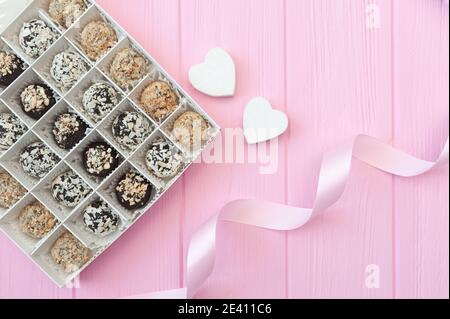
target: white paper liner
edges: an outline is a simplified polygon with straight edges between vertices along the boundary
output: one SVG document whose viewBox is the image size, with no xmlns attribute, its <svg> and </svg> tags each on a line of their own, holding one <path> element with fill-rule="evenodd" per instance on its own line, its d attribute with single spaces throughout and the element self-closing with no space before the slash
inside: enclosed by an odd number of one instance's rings
<svg viewBox="0 0 450 319">
<path fill-rule="evenodd" d="M 41 179 L 31 177 L 24 171 L 20 162 L 20 157 L 23 152 L 25 148 L 32 144 L 37 142 L 41 142 L 41 139 L 37 135 L 30 131 L 22 137 L 19 141 L 2 156 L 1 161 L 4 168 L 9 171 L 9 173 L 22 182 L 23 185 L 29 190 L 38 184 L 40 180 L 44 179 L 45 177 Z M 43 143 L 51 149 L 44 141 Z M 58 164 L 61 160 L 60 158 Z"/>
<path fill-rule="evenodd" d="M 39 121 L 26 123 L 34 134 L 46 143 L 63 160 L 43 179 L 30 190 L 25 197 L 33 196 L 46 206 L 62 222 L 46 239 L 39 242 L 32 252 L 24 251 L 58 286 L 63 287 L 81 272 L 141 217 L 143 213 L 147 212 L 184 172 L 190 166 L 191 162 L 186 163 L 176 177 L 162 183 L 151 176 L 142 161 L 142 153 L 137 153 L 141 149 L 145 152 L 153 136 L 163 136 L 179 148 L 170 135 L 170 126 L 183 109 L 193 110 L 201 114 L 211 125 L 211 138 L 205 145 L 219 132 L 217 124 L 204 112 L 142 47 L 128 34 L 102 9 L 93 3 L 93 7 L 87 10 L 68 31 L 52 22 L 55 27 L 60 28 L 64 34 L 45 54 L 31 64 L 30 69 L 63 98 Z M 78 173 L 93 190 L 76 208 L 61 207 L 53 198 L 51 191 L 51 184 L 58 175 L 69 170 L 79 171 L 79 161 L 71 162 L 77 155 L 77 151 L 87 142 L 91 136 L 101 136 L 121 153 L 125 160 L 114 173 L 97 184 L 92 184 L 86 176 Z M 110 240 L 100 241 L 90 241 L 78 227 L 76 221 L 79 220 L 82 209 L 89 204 L 90 198 L 101 198 L 106 202 L 121 216 L 122 228 L 119 234 Z M 97 13 L 108 21 L 118 30 L 119 42 L 102 58 L 95 62 L 90 61 L 75 43 L 83 25 L 88 23 Z M 155 77 L 171 84 L 181 98 L 179 108 L 162 123 L 157 123 L 140 109 L 138 93 Z M 96 125 L 82 111 L 81 98 L 90 81 L 101 78 L 110 83 L 122 94 L 123 100 L 102 122 Z M 66 230 L 70 230 L 80 241 L 92 246 L 92 258 L 83 268 L 73 274 L 66 274 L 61 267 L 55 264 L 49 253 L 51 247 L 59 236 Z M 143 115 L 153 126 L 146 141 L 134 151 L 125 151 L 117 144 L 112 136 L 112 122 L 121 111 L 136 111 Z M 148 74 L 133 84 L 133 88 L 122 90 L 110 78 L 109 67 L 118 52 L 130 45 L 149 61 Z M 144 209 L 129 212 L 119 204 L 115 192 L 115 187 L 119 179 L 129 170 L 138 171 L 154 185 L 152 198 Z M 55 55 L 66 50 L 70 50 L 77 53 L 84 58 L 90 70 L 69 90 L 61 90 L 50 74 L 50 67 Z M 69 151 L 61 150 L 54 141 L 52 131 L 56 116 L 68 112 L 78 114 L 90 127 L 84 140 Z M 51 19 L 46 11 L 50 0 L 35 0 L 41 16 L 51 22 Z M 3 217 L 9 216 L 21 200 L 8 210 L 0 209 L 0 230 L 2 225 Z M 0 46 L 21 57 L 21 53 L 10 47 L 0 39 Z M 0 108 L 17 116 L 16 111 L 0 103 Z M 0 150 L 0 171 L 4 170 Z M 23 73 L 14 83 L 19 82 L 25 77 Z M 186 159 L 193 160 L 195 154 L 186 154 L 192 156 Z M 16 239 L 10 238 L 21 248 Z M 0 88 L 0 101 L 3 96 Z"/>
<path fill-rule="evenodd" d="M 12 111 L 10 108 L 8 108 L 6 104 L 0 100 L 0 114 L 3 113 L 8 113 L 13 115 L 18 118 Z"/>
<path fill-rule="evenodd" d="M 123 92 L 127 95 L 144 80 L 145 76 L 138 80 L 134 81 L 130 87 L 126 88 L 121 86 L 115 81 L 111 75 L 110 69 L 112 64 L 118 53 L 127 48 L 132 48 L 142 55 L 143 57 L 147 59 L 148 63 L 147 74 L 150 73 L 153 68 L 153 66 L 147 55 L 139 48 L 131 42 L 129 38 L 124 38 L 111 50 L 109 52 L 102 60 L 98 65 L 98 68 L 110 79 L 121 88 Z"/>
<path fill-rule="evenodd" d="M 116 118 L 121 114 L 125 112 L 136 112 L 140 114 L 145 118 L 151 123 L 151 130 L 149 133 L 147 138 L 154 132 L 156 128 L 154 123 L 141 111 L 128 99 L 121 102 L 110 114 L 97 128 L 99 133 L 104 137 L 127 159 L 135 152 L 137 148 L 133 150 L 126 148 L 119 144 L 114 137 L 112 131 L 113 124 Z"/>
<path fill-rule="evenodd" d="M 20 77 L 20 81 L 16 81 L 13 83 L 3 92 L 2 97 L 3 101 L 11 108 L 28 127 L 31 127 L 35 125 L 37 121 L 29 116 L 23 111 L 21 103 L 21 98 L 20 96 L 24 89 L 30 85 L 39 84 L 47 84 L 38 74 L 31 69 L 29 69 Z M 53 92 L 53 95 L 57 103 L 61 99 L 58 93 L 51 88 Z"/>
<path fill-rule="evenodd" d="M 34 63 L 36 60 L 36 58 L 31 57 L 25 53 L 19 43 L 19 37 L 20 31 L 24 23 L 26 23 L 34 19 L 38 19 L 43 21 L 54 31 L 59 39 L 61 37 L 61 33 L 53 22 L 44 11 L 49 7 L 45 5 L 47 1 L 34 1 L 11 25 L 5 30 L 2 36 L 5 42 L 11 47 L 21 56 L 23 60 L 30 64 Z M 47 48 L 47 52 L 48 50 L 51 48 Z"/>
<path fill-rule="evenodd" d="M 21 198 L 15 203 L 11 206 L 12 207 L 6 208 L 0 207 L 0 219 L 4 216 L 18 204 L 29 192 L 30 191 L 27 191 L 22 198 Z M 3 173 L 7 173 L 13 177 L 20 185 L 26 189 L 25 185 L 19 180 L 15 178 L 4 168 L 2 163 L 0 163 L 0 172 Z"/>
<path fill-rule="evenodd" d="M 0 37 L 0 51 L 3 51 L 15 54 L 18 57 L 24 62 L 24 72 L 29 68 L 29 64 L 20 56 L 20 54 L 13 49 L 6 43 Z M 0 97 L 2 94 L 9 86 L 5 88 L 4 87 L 0 87 Z M 11 85 L 15 83 L 19 79 L 16 79 Z"/>
<path fill-rule="evenodd" d="M 84 222 L 84 212 L 87 207 L 94 202 L 101 201 L 105 202 L 98 194 L 94 194 L 89 197 L 87 201 L 69 217 L 65 224 L 66 227 L 71 230 L 71 232 L 77 235 L 77 236 L 85 246 L 91 249 L 102 248 L 106 247 L 120 237 L 125 230 L 128 223 L 128 221 L 121 216 L 115 209 L 108 204 L 113 212 L 119 216 L 119 224 L 116 230 L 106 236 L 102 237 L 95 234 L 90 230 L 87 227 Z"/>
<path fill-rule="evenodd" d="M 17 116 L 10 110 L 11 109 L 7 107 L 5 103 L 0 100 L 0 114 L 3 113 L 9 113 L 15 115 L 13 116 Z"/>
<path fill-rule="evenodd" d="M 55 27 L 59 29 L 63 33 L 67 31 L 68 29 L 64 26 L 59 24 L 59 22 L 53 19 L 50 15 L 48 11 L 50 0 L 36 0 L 41 3 L 41 7 L 43 8 L 42 13 L 43 14 L 47 16 L 49 20 L 51 20 Z M 78 25 L 80 20 L 93 4 L 92 5 L 92 1 L 87 0 L 83 0 L 87 6 L 87 8 L 83 14 L 76 20 L 74 22 L 70 27 L 69 30 L 73 28 L 77 28 Z"/>
<path fill-rule="evenodd" d="M 149 114 L 147 114 L 153 121 L 159 125 L 161 124 L 171 115 L 186 102 L 186 100 L 176 86 L 160 71 L 154 68 L 149 75 L 132 91 L 129 97 L 134 103 L 136 105 L 140 108 L 143 113 L 146 113 L 142 105 L 141 100 L 141 96 L 144 91 L 147 87 L 147 86 L 156 81 L 162 81 L 167 83 L 171 87 L 178 98 L 178 104 L 175 110 L 167 116 L 160 120 L 156 119 Z"/>
<path fill-rule="evenodd" d="M 86 137 L 68 156 L 66 159 L 66 163 L 72 168 L 73 168 L 76 173 L 84 178 L 88 182 L 92 189 L 97 189 L 103 181 L 107 179 L 112 173 L 106 177 L 96 177 L 88 174 L 84 166 L 83 159 L 83 153 L 91 143 L 98 142 L 105 142 L 115 149 L 115 147 L 108 142 L 97 132 L 94 131 Z M 118 150 L 116 150 L 120 157 L 120 165 L 125 160 Z"/>
<path fill-rule="evenodd" d="M 33 69 L 43 78 L 62 96 L 63 96 L 73 88 L 83 77 L 80 77 L 77 82 L 71 87 L 63 87 L 62 85 L 55 81 L 51 74 L 51 69 L 53 61 L 55 56 L 63 52 L 72 52 L 78 54 L 83 60 L 87 69 L 87 71 L 84 75 L 93 67 L 82 55 L 82 54 L 63 37 L 56 41 L 53 45 L 46 53 L 37 60 L 33 66 Z"/>
<path fill-rule="evenodd" d="M 66 232 L 70 233 L 79 240 L 82 241 L 77 236 L 77 235 L 72 232 L 64 225 L 60 225 L 32 254 L 32 258 L 39 266 L 58 286 L 62 287 L 68 284 L 72 280 L 96 258 L 97 254 L 97 250 L 90 250 L 90 260 L 81 268 L 73 273 L 69 273 L 65 272 L 62 266 L 57 264 L 56 263 L 51 255 L 51 250 L 53 246 L 60 236 L 61 236 Z"/>
<path fill-rule="evenodd" d="M 0 114 L 10 114 L 17 118 L 18 120 L 27 126 L 26 124 L 22 122 L 20 118 L 9 108 L 0 100 Z M 1 149 L 0 150 L 0 160 L 5 152 L 9 150 Z M 13 145 L 11 147 L 15 145 L 13 143 Z M 20 137 L 19 138 L 20 140 Z M 17 141 L 16 142 L 17 144 Z"/>
<path fill-rule="evenodd" d="M 205 112 L 188 102 L 185 102 L 168 119 L 161 125 L 161 129 L 177 147 L 183 151 L 188 158 L 194 159 L 203 151 L 208 144 L 210 144 L 219 131 L 209 120 L 205 115 L 204 116 Z M 208 139 L 202 141 L 198 148 L 193 147 L 189 149 L 180 144 L 172 133 L 174 126 L 174 124 L 179 117 L 188 111 L 192 111 L 198 113 L 204 118 L 208 125 Z"/>
<path fill-rule="evenodd" d="M 88 128 L 85 138 L 92 130 L 87 121 L 77 112 L 63 100 L 62 100 L 54 106 L 33 128 L 33 132 L 37 135 L 50 146 L 53 151 L 62 159 L 66 157 L 70 152 L 70 150 L 61 149 L 56 143 L 52 131 L 57 117 L 62 114 L 69 113 L 80 115 L 80 118 L 84 121 Z M 74 150 L 81 142 L 83 141 L 81 141 L 71 149 Z"/>
<path fill-rule="evenodd" d="M 4 216 L 0 220 L 0 227 L 25 253 L 30 254 L 37 248 L 40 243 L 53 233 L 60 223 L 59 219 L 53 230 L 48 233 L 43 239 L 37 239 L 30 236 L 22 232 L 18 219 L 23 208 L 29 205 L 34 202 L 39 202 L 32 194 L 28 194 L 20 201 Z"/>
<path fill-rule="evenodd" d="M 132 156 L 129 161 L 148 179 L 156 186 L 160 189 L 164 189 L 168 187 L 173 181 L 179 178 L 179 176 L 190 162 L 188 158 L 184 158 L 181 148 L 180 150 L 162 131 L 158 130 L 159 131 L 154 132 L 150 138 L 142 145 L 138 149 Z M 152 143 L 158 139 L 162 139 L 169 143 L 173 145 L 176 151 L 179 151 L 181 156 L 183 156 L 183 162 L 180 167 L 176 175 L 172 177 L 164 179 L 156 176 L 147 166 L 146 161 L 146 157 L 147 153 L 150 148 Z"/>
<path fill-rule="evenodd" d="M 103 183 L 98 192 L 112 207 L 129 221 L 133 221 L 147 211 L 157 200 L 161 196 L 161 191 L 155 186 L 152 191 L 152 195 L 150 200 L 145 208 L 136 210 L 128 210 L 122 206 L 117 198 L 115 189 L 117 185 L 120 180 L 126 173 L 130 171 L 134 171 L 139 172 L 134 166 L 129 163 L 124 163 L 111 177 Z"/>
<path fill-rule="evenodd" d="M 82 205 L 88 196 L 81 201 L 75 208 L 67 207 L 63 205 L 56 201 L 52 194 L 52 184 L 55 179 L 60 175 L 70 171 L 74 171 L 65 163 L 63 162 L 58 165 L 36 186 L 32 192 L 34 196 L 35 196 L 43 203 L 61 220 L 65 220 L 78 206 Z M 92 194 L 92 188 L 91 191 Z"/>
<path fill-rule="evenodd" d="M 96 63 L 100 61 L 122 40 L 126 38 L 126 36 L 122 32 L 116 25 L 115 23 L 111 21 L 104 15 L 93 5 L 79 20 L 76 27 L 69 29 L 66 34 L 66 38 L 82 52 L 85 58 L 89 60 L 93 63 Z M 96 60 L 90 59 L 85 52 L 81 43 L 81 34 L 86 26 L 87 25 L 92 22 L 96 22 L 97 21 L 101 21 L 109 23 L 112 26 L 116 33 L 118 41 L 104 54 Z"/>
<path fill-rule="evenodd" d="M 77 85 L 67 94 L 65 98 L 79 113 L 83 114 L 84 118 L 88 121 L 91 126 L 94 127 L 101 123 L 103 121 L 97 122 L 94 121 L 85 110 L 83 104 L 83 97 L 85 92 L 93 85 L 99 83 L 104 83 L 112 86 L 119 94 L 119 105 L 124 99 L 124 97 L 121 90 L 115 84 L 111 82 L 97 69 L 93 67 L 83 79 L 79 81 Z"/>
</svg>

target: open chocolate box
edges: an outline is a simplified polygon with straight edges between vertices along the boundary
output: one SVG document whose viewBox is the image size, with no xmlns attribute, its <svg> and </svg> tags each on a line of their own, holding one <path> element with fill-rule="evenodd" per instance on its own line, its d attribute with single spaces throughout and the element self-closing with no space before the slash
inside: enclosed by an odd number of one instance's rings
<svg viewBox="0 0 450 319">
<path fill-rule="evenodd" d="M 83 14 L 68 28 L 62 26 L 50 16 L 48 9 L 51 0 L 34 0 L 0 36 L 0 51 L 10 52 L 22 59 L 25 70 L 13 83 L 0 89 L 0 113 L 14 115 L 26 128 L 26 132 L 8 149 L 0 149 L 0 173 L 7 173 L 24 187 L 23 196 L 9 208 L 0 208 L 0 229 L 60 287 L 64 287 L 76 277 L 138 220 L 146 212 L 151 213 L 151 208 L 195 160 L 220 132 L 220 128 L 202 109 L 162 68 L 148 53 L 93 1 L 85 1 L 86 7 Z M 140 96 L 145 87 L 154 81 L 163 81 L 169 84 L 178 98 L 178 105 L 167 117 L 156 119 L 146 113 L 140 104 Z M 112 125 L 120 113 L 134 111 L 149 121 L 148 130 L 142 143 L 135 150 L 124 149 L 113 136 Z M 80 35 L 84 27 L 91 21 L 104 21 L 110 24 L 116 33 L 117 41 L 108 51 L 95 61 L 89 58 L 80 42 Z M 150 198 L 144 208 L 130 210 L 121 205 L 116 194 L 116 186 L 120 178 L 130 171 L 138 172 L 152 187 Z M 147 73 L 125 89 L 112 79 L 111 66 L 117 54 L 126 48 L 132 48 L 148 61 Z M 40 19 L 53 30 L 57 38 L 45 52 L 36 58 L 28 56 L 20 45 L 19 34 L 23 24 L 33 19 Z M 83 153 L 87 146 L 96 142 L 106 142 L 115 150 L 119 157 L 117 168 L 106 177 L 94 177 L 88 173 L 83 164 Z M 94 121 L 83 109 L 83 95 L 90 86 L 97 83 L 106 83 L 116 89 L 119 101 L 112 110 L 99 121 Z M 146 154 L 153 142 L 162 140 L 170 144 L 178 153 L 182 162 L 175 176 L 160 178 L 150 171 L 146 162 Z M 198 112 L 207 124 L 207 137 L 197 148 L 187 148 L 179 143 L 173 133 L 174 122 L 186 111 Z M 54 57 L 61 52 L 76 52 L 85 61 L 86 71 L 71 88 L 62 88 L 52 77 L 50 69 Z M 68 270 L 55 262 L 50 250 L 62 235 L 68 232 L 89 251 L 87 262 L 78 268 Z M 22 110 L 20 95 L 24 88 L 36 82 L 43 83 L 53 91 L 55 103 L 47 113 L 38 119 L 31 118 Z M 52 183 L 59 175 L 69 171 L 74 172 L 85 184 L 89 194 L 74 207 L 63 206 L 52 196 Z M 41 178 L 29 177 L 20 163 L 20 157 L 26 147 L 35 142 L 43 142 L 55 155 L 55 165 Z M 36 239 L 24 233 L 20 224 L 19 217 L 24 208 L 35 202 L 42 204 L 53 216 L 55 223 L 52 229 L 42 238 Z M 87 128 L 85 137 L 70 149 L 61 149 L 57 144 L 52 133 L 55 120 L 60 114 L 76 114 L 85 124 Z M 98 236 L 85 225 L 83 217 L 86 207 L 97 201 L 104 202 L 118 218 L 116 230 L 106 236 Z"/>
</svg>

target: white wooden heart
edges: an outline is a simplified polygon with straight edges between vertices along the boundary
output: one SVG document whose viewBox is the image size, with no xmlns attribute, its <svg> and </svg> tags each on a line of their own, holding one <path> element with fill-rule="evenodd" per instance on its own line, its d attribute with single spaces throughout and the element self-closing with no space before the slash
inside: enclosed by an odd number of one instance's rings
<svg viewBox="0 0 450 319">
<path fill-rule="evenodd" d="M 273 109 L 269 101 L 262 97 L 258 97 L 251 100 L 247 105 L 244 114 L 243 126 L 244 128 L 244 134 L 248 144 L 255 144 L 273 139 L 284 133 L 288 127 L 288 117 L 283 112 Z"/>
<path fill-rule="evenodd" d="M 189 79 L 194 88 L 207 95 L 214 97 L 226 97 L 233 96 L 235 92 L 236 82 L 236 75 L 235 64 L 231 56 L 224 50 L 220 48 L 215 48 L 207 53 L 204 63 L 192 66 L 189 71 Z"/>
</svg>

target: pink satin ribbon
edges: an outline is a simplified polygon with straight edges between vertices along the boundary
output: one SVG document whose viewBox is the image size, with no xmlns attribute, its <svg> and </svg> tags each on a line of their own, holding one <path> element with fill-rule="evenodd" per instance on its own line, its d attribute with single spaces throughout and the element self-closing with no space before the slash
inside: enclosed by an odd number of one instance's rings
<svg viewBox="0 0 450 319">
<path fill-rule="evenodd" d="M 134 299 L 188 299 L 193 298 L 212 272 L 214 267 L 217 226 L 220 221 L 225 221 L 249 225 L 269 230 L 288 231 L 298 229 L 306 224 L 337 202 L 343 193 L 349 177 L 353 157 L 358 159 L 380 170 L 397 176 L 406 177 L 418 176 L 436 168 L 447 165 L 449 160 L 449 143 L 448 139 L 441 154 L 436 162 L 429 162 L 416 158 L 366 135 L 359 135 L 348 142 L 338 146 L 325 154 L 322 162 L 316 199 L 313 208 L 299 208 L 258 200 L 238 200 L 228 203 L 220 212 L 209 219 L 193 236 L 189 246 L 187 260 L 187 284 L 185 288 L 130 297 Z"/>
</svg>

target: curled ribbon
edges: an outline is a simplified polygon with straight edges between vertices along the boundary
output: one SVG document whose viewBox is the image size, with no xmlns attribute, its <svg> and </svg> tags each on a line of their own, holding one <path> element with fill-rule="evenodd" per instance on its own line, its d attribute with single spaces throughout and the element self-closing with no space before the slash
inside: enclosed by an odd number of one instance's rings
<svg viewBox="0 0 450 319">
<path fill-rule="evenodd" d="M 359 135 L 348 142 L 334 148 L 325 154 L 322 162 L 316 199 L 313 208 L 299 208 L 258 200 L 236 200 L 225 205 L 221 211 L 209 219 L 193 236 L 189 246 L 187 258 L 187 284 L 185 288 L 130 297 L 134 299 L 192 299 L 210 275 L 214 269 L 217 225 L 221 221 L 225 221 L 249 225 L 265 229 L 284 231 L 294 230 L 302 227 L 337 202 L 343 193 L 349 177 L 353 157 L 358 159 L 382 171 L 401 177 L 412 177 L 420 175 L 439 167 L 447 165 L 449 160 L 449 143 L 448 138 L 445 146 L 436 162 L 430 162 L 416 158 L 378 140 L 367 135 Z"/>
</svg>

